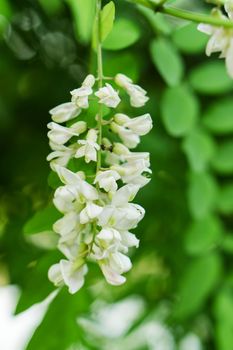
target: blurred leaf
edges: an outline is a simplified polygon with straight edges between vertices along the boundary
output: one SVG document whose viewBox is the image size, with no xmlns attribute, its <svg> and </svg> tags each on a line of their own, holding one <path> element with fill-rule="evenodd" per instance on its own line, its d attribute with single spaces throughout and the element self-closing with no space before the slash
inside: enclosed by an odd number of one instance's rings
<svg viewBox="0 0 233 350">
<path fill-rule="evenodd" d="M 224 62 L 218 61 L 212 61 L 206 62 L 201 64 L 197 67 L 193 69 L 190 75 L 190 82 L 193 88 L 198 92 L 202 94 L 213 95 L 218 94 L 225 93 L 233 89 L 233 82 L 227 74 Z"/>
<path fill-rule="evenodd" d="M 107 77 L 108 76 L 115 76 L 120 71 L 128 76 L 135 81 L 137 81 L 139 77 L 141 65 L 140 66 L 141 61 L 140 57 L 134 57 L 136 56 L 132 53 L 128 52 L 123 52 L 119 55 L 116 55 L 111 52 L 107 52 L 104 56 L 104 67 L 105 67 L 104 71 Z"/>
<path fill-rule="evenodd" d="M 176 85 L 180 83 L 182 79 L 184 71 L 183 61 L 176 48 L 169 40 L 163 38 L 159 38 L 154 40 L 151 44 L 150 49 L 152 60 L 154 64 L 165 81 L 168 85 L 172 86 Z"/>
<path fill-rule="evenodd" d="M 48 0 L 50 1 L 44 0 L 39 0 L 40 5 L 42 6 L 44 10 L 48 15 L 52 15 L 56 13 L 61 10 L 62 6 L 63 6 L 63 2 L 60 0 Z"/>
<path fill-rule="evenodd" d="M 138 6 L 140 10 L 147 19 L 153 29 L 156 33 L 169 34 L 171 33 L 172 29 L 171 25 L 169 24 L 167 20 L 162 13 L 156 13 L 150 9 L 147 8 L 142 6 Z"/>
<path fill-rule="evenodd" d="M 224 185 L 221 189 L 219 193 L 218 202 L 218 207 L 220 212 L 224 214 L 229 214 L 233 213 L 233 183 L 229 183 L 231 184 Z"/>
<path fill-rule="evenodd" d="M 188 253 L 193 255 L 205 253 L 209 250 L 215 248 L 220 241 L 222 233 L 222 228 L 219 220 L 214 216 L 208 216 L 198 221 L 194 221 L 189 228 L 186 234 L 185 241 L 185 248 Z"/>
<path fill-rule="evenodd" d="M 189 207 L 191 214 L 195 219 L 199 219 L 203 218 L 207 215 L 212 212 L 216 205 L 217 191 L 216 183 L 213 177 L 206 173 L 202 173 L 198 174 L 192 173 L 190 177 L 190 181 L 188 191 L 188 201 Z"/>
<path fill-rule="evenodd" d="M 222 240 L 221 244 L 221 248 L 226 252 L 232 254 L 233 252 L 233 234 L 231 233 L 227 233 L 229 234 L 226 234 Z"/>
<path fill-rule="evenodd" d="M 67 0 L 72 12 L 75 24 L 77 39 L 82 42 L 86 44 L 90 42 L 92 38 L 92 31 L 94 22 L 95 14 L 95 10 L 96 0 Z"/>
<path fill-rule="evenodd" d="M 81 331 L 77 323 L 77 317 L 81 315 L 88 310 L 89 304 L 88 296 L 87 292 L 84 288 L 74 295 L 70 295 L 67 290 L 63 288 L 49 306 L 48 310 L 42 322 L 36 330 L 26 349 L 27 350 L 63 350 L 68 349 L 71 345 L 75 345 L 81 340 Z"/>
<path fill-rule="evenodd" d="M 207 299 L 215 288 L 220 276 L 222 264 L 220 258 L 217 254 L 212 253 L 199 258 L 195 258 L 187 267 L 185 274 L 181 280 L 180 287 L 178 291 L 179 302 L 176 305 L 174 312 L 174 316 L 179 319 L 184 319 L 198 312 L 203 306 Z"/>
<path fill-rule="evenodd" d="M 48 271 L 51 265 L 55 263 L 57 258 L 57 252 L 55 255 L 50 253 L 40 257 L 39 261 L 34 261 L 31 266 L 28 266 L 28 272 L 22 279 L 22 289 L 20 297 L 16 307 L 15 313 L 17 314 L 24 311 L 36 303 L 43 301 L 54 289 L 54 285 L 48 280 Z"/>
<path fill-rule="evenodd" d="M 232 98 L 225 98 L 219 100 L 211 105 L 204 114 L 203 119 L 203 124 L 211 131 L 216 134 L 227 134 L 233 132 L 233 103 Z"/>
<path fill-rule="evenodd" d="M 35 213 L 33 217 L 32 218 L 28 220 L 23 229 L 24 233 L 27 234 L 34 234 L 46 231 L 48 231 L 52 230 L 53 225 L 55 221 L 59 219 L 61 215 L 53 205 L 49 205 L 49 206 Z"/>
<path fill-rule="evenodd" d="M 211 137 L 205 132 L 199 129 L 195 129 L 190 132 L 184 140 L 182 147 L 188 159 L 191 169 L 196 172 L 201 172 L 207 168 L 211 159 L 213 158 L 215 149 L 215 145 Z"/>
<path fill-rule="evenodd" d="M 0 5 L 0 15 L 4 17 L 9 20 L 11 18 L 12 14 L 12 9 L 9 1 L 7 0 L 1 0 Z"/>
<path fill-rule="evenodd" d="M 231 285 L 231 288 L 223 288 L 221 292 L 217 296 L 215 302 L 214 309 L 216 320 L 216 332 L 215 336 L 217 340 L 217 345 L 218 350 L 228 350 L 232 348 L 233 342 L 233 297 L 232 299 L 233 293 L 233 289 Z"/>
<path fill-rule="evenodd" d="M 166 128 L 167 132 L 173 136 L 182 136 L 187 134 L 193 128 L 197 118 L 199 108 L 198 102 L 193 94 L 186 88 L 182 86 L 178 86 L 180 87 L 168 88 L 166 89 L 161 102 L 162 116 L 163 121 Z"/>
<path fill-rule="evenodd" d="M 113 1 L 110 1 L 109 3 L 105 5 L 101 12 L 101 38 L 102 42 L 105 40 L 111 31 L 112 30 L 115 17 L 115 5 Z"/>
<path fill-rule="evenodd" d="M 197 24 L 193 23 L 177 28 L 174 32 L 172 37 L 175 44 L 182 52 L 189 54 L 198 54 L 204 51 L 208 38 L 205 34 L 197 30 Z"/>
<path fill-rule="evenodd" d="M 109 50 L 118 50 L 123 49 L 132 45 L 140 38 L 141 32 L 137 24 L 134 22 L 128 19 L 124 18 L 120 18 L 115 21 L 113 28 L 111 32 L 103 43 L 103 48 Z"/>
<path fill-rule="evenodd" d="M 233 172 L 233 141 L 229 140 L 231 141 L 226 141 L 220 145 L 219 146 L 216 153 L 212 163 L 214 168 L 218 173 L 223 174 L 232 174 Z"/>
</svg>

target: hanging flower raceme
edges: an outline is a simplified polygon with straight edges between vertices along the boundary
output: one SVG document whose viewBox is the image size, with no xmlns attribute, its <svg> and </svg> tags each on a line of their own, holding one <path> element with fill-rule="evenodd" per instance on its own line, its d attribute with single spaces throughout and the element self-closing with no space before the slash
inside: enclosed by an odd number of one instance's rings
<svg viewBox="0 0 233 350">
<path fill-rule="evenodd" d="M 132 265 L 127 253 L 131 247 L 138 247 L 140 241 L 130 231 L 135 228 L 144 216 L 145 212 L 141 206 L 132 202 L 140 188 L 149 182 L 150 169 L 149 152 L 134 152 L 130 151 L 140 143 L 140 137 L 148 133 L 152 127 L 152 121 L 150 115 L 146 114 L 132 118 L 122 113 L 112 112 L 121 102 L 118 91 L 108 83 L 95 89 L 96 78 L 92 75 L 88 75 L 80 88 L 71 91 L 71 102 L 64 103 L 54 108 L 50 111 L 53 121 L 48 124 L 49 131 L 48 135 L 52 151 L 46 159 L 50 162 L 51 168 L 57 175 L 60 180 L 61 184 L 55 191 L 53 201 L 56 208 L 63 216 L 53 224 L 53 229 L 58 235 L 58 248 L 65 257 L 49 269 L 49 279 L 58 287 L 66 284 L 71 294 L 75 293 L 83 286 L 85 277 L 88 270 L 87 264 L 89 260 L 94 261 L 98 264 L 108 283 L 115 285 L 120 285 L 127 280 L 122 275 L 131 269 Z M 147 101 L 146 91 L 134 84 L 131 79 L 122 74 L 118 74 L 115 78 L 115 83 L 130 96 L 130 104 L 134 107 L 142 107 Z M 99 123 L 99 115 L 88 115 L 87 110 L 91 104 L 104 105 L 107 110 L 106 118 Z M 108 129 L 115 134 L 114 140 L 118 137 L 118 143 L 105 137 L 104 132 Z M 84 120 L 80 120 L 84 110 Z"/>
<path fill-rule="evenodd" d="M 202 32 L 210 36 L 209 40 L 206 47 L 206 53 L 209 57 L 212 53 L 220 52 L 220 58 L 225 58 L 226 65 L 227 71 L 230 77 L 233 78 L 233 29 L 230 28 L 218 27 L 207 24 L 202 24 L 202 23 L 198 25 L 198 29 Z M 228 17 L 224 14 L 217 8 L 213 9 L 212 13 L 215 17 L 229 20 L 233 21 L 233 0 L 227 0 L 224 5 L 225 12 L 227 13 Z"/>
</svg>

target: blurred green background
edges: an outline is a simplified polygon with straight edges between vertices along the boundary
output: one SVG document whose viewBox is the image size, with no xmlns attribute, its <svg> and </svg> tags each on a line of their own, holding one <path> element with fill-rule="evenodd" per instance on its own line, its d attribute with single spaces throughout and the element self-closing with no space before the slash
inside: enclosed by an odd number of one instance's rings
<svg viewBox="0 0 233 350">
<path fill-rule="evenodd" d="M 116 0 L 116 20 L 113 31 L 104 44 L 104 73 L 111 76 L 119 72 L 128 75 L 148 90 L 150 100 L 144 111 L 150 112 L 154 120 L 154 129 L 141 143 L 139 150 L 150 151 L 153 173 L 152 182 L 137 196 L 137 202 L 145 207 L 147 214 L 135 232 L 141 241 L 139 249 L 131 252 L 134 267 L 127 275 L 128 283 L 118 288 L 107 285 L 97 267 L 91 266 L 85 287 L 72 297 L 64 288 L 51 303 L 43 320 L 28 343 L 27 350 L 118 349 L 131 350 L 233 350 L 233 216 L 233 98 L 233 81 L 227 76 L 223 62 L 216 57 L 208 58 L 204 54 L 207 38 L 197 30 L 194 24 L 156 14 L 122 0 Z M 20 287 L 21 295 L 15 310 L 16 314 L 45 299 L 55 288 L 47 279 L 47 270 L 58 258 L 51 229 L 52 221 L 44 211 L 51 201 L 53 191 L 48 184 L 49 166 L 45 159 L 49 151 L 47 136 L 48 110 L 56 105 L 69 100 L 69 91 L 77 87 L 88 72 L 95 72 L 95 56 L 90 47 L 95 0 L 0 0 L 0 134 L 1 149 L 0 222 L 0 285 L 14 284 Z M 197 11 L 208 12 L 211 6 L 198 1 L 174 1 L 175 5 Z"/>
</svg>

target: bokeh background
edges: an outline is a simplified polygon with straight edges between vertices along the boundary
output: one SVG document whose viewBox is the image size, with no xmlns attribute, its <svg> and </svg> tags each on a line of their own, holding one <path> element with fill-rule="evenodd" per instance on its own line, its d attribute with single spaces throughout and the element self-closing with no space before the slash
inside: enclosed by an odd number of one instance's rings
<svg viewBox="0 0 233 350">
<path fill-rule="evenodd" d="M 140 150 L 150 151 L 153 173 L 151 183 L 137 196 L 137 202 L 146 208 L 147 215 L 135 232 L 141 241 L 139 249 L 131 252 L 134 267 L 127 275 L 128 283 L 118 288 L 107 285 L 97 267 L 91 265 L 85 287 L 74 296 L 69 295 L 65 289 L 51 296 L 43 306 L 43 315 L 31 331 L 32 335 L 15 349 L 20 350 L 103 350 L 233 350 L 233 231 L 233 137 L 233 81 L 226 74 L 224 62 L 216 57 L 208 58 L 204 54 L 207 38 L 197 31 L 195 24 L 157 14 L 123 0 L 116 0 L 116 21 L 113 31 L 104 44 L 104 72 L 111 77 L 118 72 L 125 73 L 148 90 L 150 101 L 143 112 L 149 110 L 154 120 L 154 130 L 141 142 Z M 90 49 L 95 0 L 0 0 L 0 134 L 1 149 L 0 222 L 0 296 L 2 299 L 8 285 L 17 285 L 15 318 L 35 304 L 44 301 L 55 289 L 47 278 L 47 269 L 60 257 L 55 248 L 55 238 L 51 230 L 53 219 L 49 210 L 54 183 L 46 158 L 49 151 L 47 136 L 48 110 L 70 98 L 69 91 L 77 87 L 88 72 L 95 72 L 95 53 Z M 174 1 L 175 5 L 196 11 L 209 12 L 212 5 L 197 1 Z M 36 314 L 27 312 L 27 324 L 34 324 Z M 3 350 L 9 350 L 9 340 L 5 339 Z M 16 336 L 12 327 L 11 337 Z M 0 339 L 4 336 L 0 329 Z"/>
</svg>

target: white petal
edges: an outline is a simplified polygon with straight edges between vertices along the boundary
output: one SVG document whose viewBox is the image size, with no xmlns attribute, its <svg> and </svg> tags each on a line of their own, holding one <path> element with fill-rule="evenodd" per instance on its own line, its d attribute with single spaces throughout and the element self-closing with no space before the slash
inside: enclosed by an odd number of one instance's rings
<svg viewBox="0 0 233 350">
<path fill-rule="evenodd" d="M 61 273 L 60 264 L 54 264 L 49 268 L 48 275 L 49 280 L 54 283 L 54 285 L 58 287 L 63 285 L 63 278 Z"/>
<path fill-rule="evenodd" d="M 67 102 L 69 103 L 64 103 L 57 106 L 49 111 L 49 112 L 52 116 L 53 121 L 57 122 L 58 123 L 62 123 L 72 119 L 76 117 L 80 114 L 81 110 L 82 109 L 78 109 L 72 102 Z"/>
<path fill-rule="evenodd" d="M 121 285 L 126 282 L 126 278 L 123 276 L 122 276 L 113 270 L 105 263 L 100 262 L 100 267 L 106 279 L 106 280 L 109 284 L 117 286 L 117 285 Z"/>
<path fill-rule="evenodd" d="M 112 203 L 117 206 L 125 205 L 127 203 L 133 200 L 140 188 L 138 185 L 129 184 L 122 187 L 117 191 L 112 200 Z"/>
</svg>

